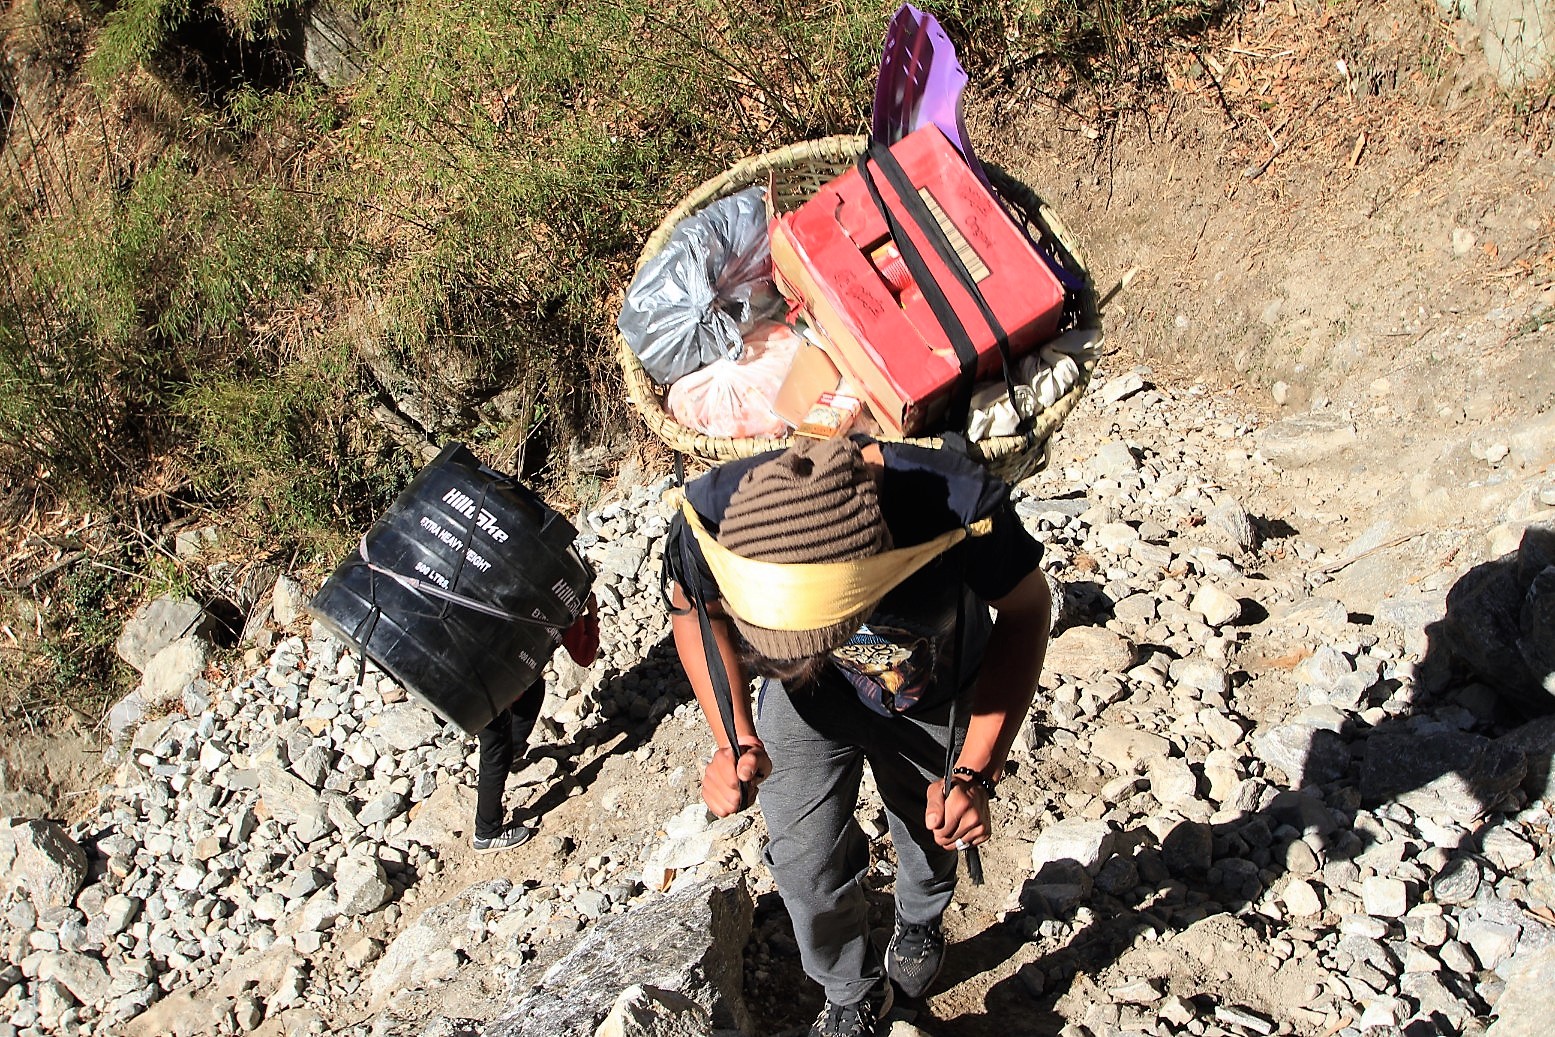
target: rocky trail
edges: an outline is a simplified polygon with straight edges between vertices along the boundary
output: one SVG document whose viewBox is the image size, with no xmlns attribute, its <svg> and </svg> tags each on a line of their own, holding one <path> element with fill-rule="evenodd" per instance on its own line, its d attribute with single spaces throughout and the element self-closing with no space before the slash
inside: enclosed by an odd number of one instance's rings
<svg viewBox="0 0 1555 1037">
<path fill-rule="evenodd" d="M 1555 627 L 1497 646 L 1489 616 L 1550 607 L 1551 419 L 1484 465 L 1501 489 L 1467 529 L 1429 531 L 1431 565 L 1417 564 L 1385 508 L 1359 537 L 1297 527 L 1282 496 L 1295 469 L 1321 482 L 1349 441 L 1307 414 L 1272 421 L 1242 393 L 1166 383 L 1137 368 L 1105 376 L 1073 417 L 1049 469 L 1019 486 L 1019 513 L 1042 541 L 1063 601 L 1037 707 L 999 797 L 983 887 L 964 883 L 947 924 L 953 952 L 938 991 L 902 1018 L 928 1034 L 1202 1035 L 1448 1033 L 1531 1034 L 1555 964 L 1549 767 L 1555 723 L 1523 720 L 1509 705 L 1515 657 L 1549 659 Z M 468 851 L 473 746 L 388 680 L 309 627 L 284 579 L 271 605 L 283 639 L 232 674 L 168 680 L 188 638 L 151 652 L 145 679 L 164 695 L 117 752 L 97 809 L 70 826 L 30 819 L 3 831 L 7 1034 L 592 1034 L 618 1000 L 611 1033 L 802 1032 L 820 998 L 802 979 L 780 904 L 760 863 L 760 813 L 709 824 L 696 791 L 708 739 L 668 645 L 656 578 L 667 513 L 661 479 L 584 515 L 582 543 L 598 571 L 606 648 L 589 670 L 554 662 L 543 723 L 509 800 L 541 824 L 538 838 L 510 853 L 480 858 Z M 880 851 L 868 878 L 888 927 L 891 858 L 877 801 L 862 816 Z M 1383 566 L 1391 592 L 1370 597 L 1344 582 L 1361 565 Z M 1482 580 L 1504 548 L 1539 580 Z M 155 608 L 132 622 L 128 637 L 157 637 Z"/>
</svg>

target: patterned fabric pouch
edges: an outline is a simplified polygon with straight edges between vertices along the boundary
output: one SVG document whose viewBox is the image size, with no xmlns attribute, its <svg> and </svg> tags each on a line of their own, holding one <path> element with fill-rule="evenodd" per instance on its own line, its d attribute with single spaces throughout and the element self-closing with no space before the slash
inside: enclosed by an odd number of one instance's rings
<svg viewBox="0 0 1555 1037">
<path fill-rule="evenodd" d="M 892 716 L 910 711 L 919 701 L 930 682 L 933 673 L 934 647 L 931 640 L 907 630 L 893 627 L 865 625 L 846 643 L 830 653 L 830 661 L 849 680 L 862 703 L 881 716 Z"/>
</svg>

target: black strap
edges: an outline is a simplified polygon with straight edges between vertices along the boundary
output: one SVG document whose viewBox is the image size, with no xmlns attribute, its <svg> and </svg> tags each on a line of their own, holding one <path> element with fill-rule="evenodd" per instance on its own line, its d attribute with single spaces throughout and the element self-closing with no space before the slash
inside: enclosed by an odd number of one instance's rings
<svg viewBox="0 0 1555 1037">
<path fill-rule="evenodd" d="M 963 635 L 962 625 L 965 613 L 965 588 L 959 588 L 957 598 L 957 616 L 952 653 L 953 665 L 954 693 L 950 701 L 947 724 L 948 729 L 942 799 L 946 806 L 952 790 L 957 750 L 957 705 L 961 691 L 961 650 Z M 979 850 L 974 846 L 968 846 L 965 851 L 968 879 L 975 885 L 983 885 L 984 877 Z"/>
<path fill-rule="evenodd" d="M 376 576 L 382 575 L 404 588 L 437 601 L 436 611 L 429 613 L 413 613 L 442 621 L 447 619 L 450 606 L 457 606 L 515 624 L 541 627 L 556 633 L 567 628 L 575 621 L 576 616 L 564 616 L 559 619 L 519 614 L 451 590 L 446 590 L 437 584 L 415 578 L 377 564 L 369 556 L 366 536 L 360 542 L 358 552 L 360 560 L 352 563 L 366 568 L 369 573 L 369 598 L 375 624 L 378 607 Z"/>
<path fill-rule="evenodd" d="M 906 214 L 975 305 L 993 333 L 1010 402 L 1019 420 L 1018 431 L 1031 438 L 1032 417 L 1023 415 L 1016 396 L 1009 337 L 967 267 L 889 148 L 873 140 L 867 152 L 857 159 L 858 170 L 909 271 L 957 355 L 960 372 L 947 409 L 946 422 L 953 430 L 966 427 L 978 358 L 969 334 L 894 210 L 886 204 L 869 166 L 872 161 L 886 178 Z"/>
<path fill-rule="evenodd" d="M 709 674 L 720 716 L 733 756 L 736 772 L 743 749 L 739 741 L 733 708 L 732 687 L 712 628 L 711 619 L 705 604 L 699 595 L 693 598 L 698 618 L 699 627 Z M 743 810 L 750 805 L 752 798 L 750 784 L 739 780 L 739 809 Z"/>
<path fill-rule="evenodd" d="M 732 752 L 736 769 L 743 750 L 739 740 L 734 714 L 732 685 L 714 634 L 710 615 L 700 588 L 692 589 L 685 577 L 697 573 L 696 561 L 689 554 L 693 538 L 682 523 L 675 550 L 679 557 L 682 578 L 677 581 L 696 612 L 709 677 L 721 721 Z M 674 575 L 671 571 L 671 553 L 667 549 L 661 571 L 661 594 L 672 613 L 683 614 L 685 610 L 676 610 L 672 603 L 668 585 Z M 754 799 L 749 782 L 739 781 L 739 810 L 745 810 Z M 684 482 L 680 452 L 675 453 L 675 481 L 678 486 Z"/>
</svg>

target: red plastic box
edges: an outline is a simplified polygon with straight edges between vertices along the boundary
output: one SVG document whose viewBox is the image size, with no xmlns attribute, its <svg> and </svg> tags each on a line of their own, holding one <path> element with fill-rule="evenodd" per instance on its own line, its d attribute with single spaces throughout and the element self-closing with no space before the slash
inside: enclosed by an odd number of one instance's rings
<svg viewBox="0 0 1555 1037">
<path fill-rule="evenodd" d="M 776 280 L 786 295 L 800 304 L 828 344 L 827 354 L 860 393 L 887 434 L 906 435 L 936 428 L 961 368 L 944 330 L 895 255 L 890 233 L 856 168 L 828 184 L 795 212 L 774 218 L 770 227 Z M 1053 336 L 1062 310 L 1063 290 L 1041 257 L 940 131 L 931 124 L 902 139 L 890 149 L 960 253 L 1009 338 L 1012 356 L 1019 357 Z M 970 336 L 978 354 L 978 381 L 1000 375 L 1000 359 L 994 335 L 973 301 L 905 214 L 884 175 L 877 172 L 874 178 L 885 201 L 897 213 Z"/>
</svg>

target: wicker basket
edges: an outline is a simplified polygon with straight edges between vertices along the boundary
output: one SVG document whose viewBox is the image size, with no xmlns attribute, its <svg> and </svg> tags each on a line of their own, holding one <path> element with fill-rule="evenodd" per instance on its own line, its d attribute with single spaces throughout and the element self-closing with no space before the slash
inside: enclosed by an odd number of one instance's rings
<svg viewBox="0 0 1555 1037">
<path fill-rule="evenodd" d="M 638 270 L 664 247 L 677 223 L 719 198 L 757 184 L 769 187 L 769 203 L 774 212 L 791 212 L 827 183 L 847 170 L 868 145 L 865 136 L 835 136 L 796 144 L 745 159 L 697 188 L 671 211 L 647 240 L 637 264 Z M 672 449 L 711 462 L 723 462 L 787 446 L 789 436 L 732 438 L 707 435 L 681 424 L 666 408 L 664 390 L 655 385 L 624 338 L 616 332 L 616 347 L 630 398 L 650 428 Z M 1047 459 L 1047 443 L 1082 396 L 1094 368 L 1093 361 L 1081 365 L 1081 377 L 1067 394 L 1035 416 L 1032 434 L 996 437 L 966 444 L 971 457 L 1012 483 L 1044 467 Z M 1075 304 L 1075 328 L 1100 328 L 1094 289 L 1080 252 L 1062 221 L 1035 193 L 994 166 L 985 169 L 996 190 L 1036 236 L 1055 245 L 1062 263 L 1086 285 Z M 944 444 L 940 437 L 916 437 L 905 441 L 934 448 Z"/>
</svg>

